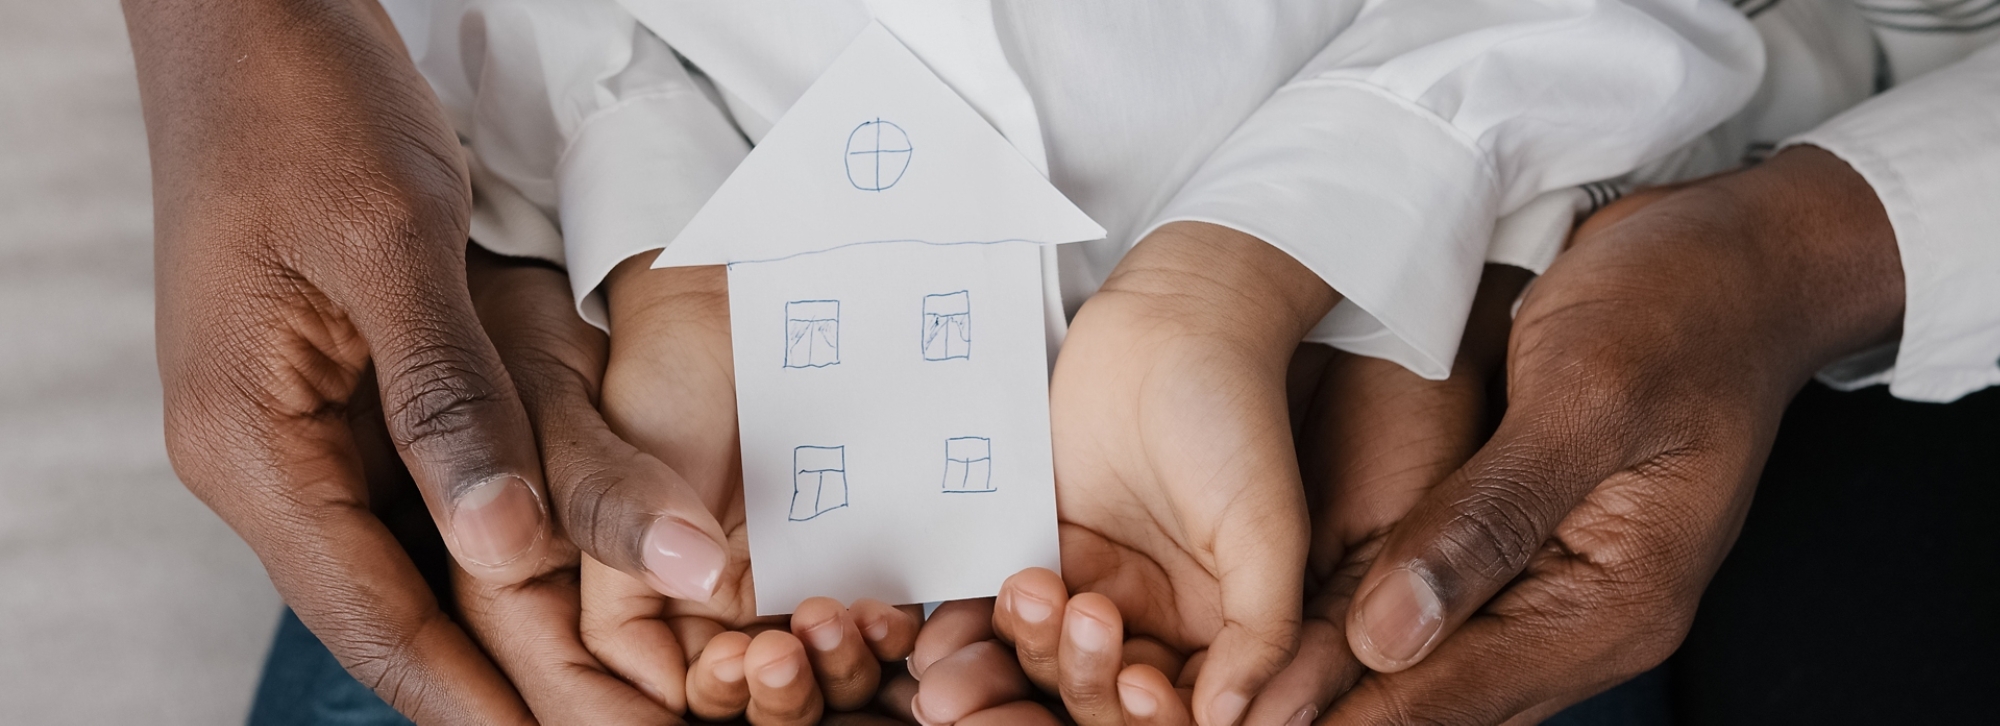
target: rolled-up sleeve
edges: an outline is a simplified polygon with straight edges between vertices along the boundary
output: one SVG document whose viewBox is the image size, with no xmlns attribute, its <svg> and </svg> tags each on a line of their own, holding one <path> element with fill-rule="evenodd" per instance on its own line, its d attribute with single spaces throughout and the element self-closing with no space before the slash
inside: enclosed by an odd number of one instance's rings
<svg viewBox="0 0 2000 726">
<path fill-rule="evenodd" d="M 1450 370 L 1483 264 L 1490 256 L 1497 222 L 1550 192 L 1616 176 L 1686 143 L 1733 113 L 1750 97 L 1762 73 L 1762 47 L 1750 24 L 1727 4 L 1706 0 L 1598 0 L 1562 3 L 1491 0 L 1461 3 L 1384 2 L 1372 4 L 1218 148 L 1165 208 L 1153 226 L 1185 219 L 1237 228 L 1288 252 L 1342 294 L 1343 300 L 1307 339 L 1393 361 L 1430 379 L 1443 379 Z M 1547 252 L 1512 247 L 1505 257 L 1546 257 Z"/>
<path fill-rule="evenodd" d="M 580 315 L 601 328 L 608 320 L 597 289 L 613 267 L 631 256 L 665 247 L 748 152 L 748 145 L 720 108 L 682 65 L 674 51 L 612 0 L 575 0 L 557 4 L 520 0 L 396 0 L 388 7 L 419 66 L 437 93 L 470 155 L 475 199 L 473 241 L 498 253 L 544 259 L 567 268 Z M 719 253 L 670 249 L 664 253 L 680 264 L 720 264 Z"/>
<path fill-rule="evenodd" d="M 2000 46 L 1991 46 L 1957 63 L 1923 75 L 1854 108 L 1787 143 L 1815 145 L 1843 159 L 1871 185 L 1887 212 L 1899 247 L 1906 287 L 1902 337 L 1891 356 L 1884 350 L 1861 356 L 1821 372 L 1822 379 L 1841 388 L 1887 382 L 1893 395 L 1910 400 L 1947 402 L 2000 382 L 2000 205 L 1993 200 L 2000 191 Z"/>
</svg>

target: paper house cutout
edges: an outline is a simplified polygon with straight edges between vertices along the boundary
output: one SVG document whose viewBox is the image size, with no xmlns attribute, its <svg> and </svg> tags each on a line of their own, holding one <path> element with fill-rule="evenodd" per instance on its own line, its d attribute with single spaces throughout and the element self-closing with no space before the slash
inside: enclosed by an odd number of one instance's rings
<svg viewBox="0 0 2000 726">
<path fill-rule="evenodd" d="M 925 360 L 938 361 L 969 358 L 971 338 L 970 291 L 959 291 L 954 293 L 926 295 L 923 300 L 922 352 Z"/>
<path fill-rule="evenodd" d="M 848 506 L 848 497 L 844 446 L 827 447 L 801 446 L 794 449 L 793 492 L 788 519 L 792 521 L 809 521 L 827 512 Z"/>
<path fill-rule="evenodd" d="M 809 300 L 786 302 L 786 338 L 784 366 L 788 368 L 816 368 L 839 364 L 840 360 L 839 305 L 838 300 Z"/>
<path fill-rule="evenodd" d="M 946 443 L 946 462 L 943 489 L 948 493 L 993 492 L 995 488 L 991 480 L 991 447 L 989 439 L 981 437 L 961 437 L 948 439 Z"/>
<path fill-rule="evenodd" d="M 1059 192 L 1017 149 L 881 24 L 870 24 L 793 104 L 678 235 L 654 266 L 704 259 L 726 259 L 746 516 L 759 615 L 785 614 L 806 597 L 874 598 L 897 604 L 991 596 L 1006 577 L 1027 567 L 1060 566 L 1047 400 L 1049 321 L 1049 245 L 1101 239 L 1105 231 Z M 1004 477 L 993 476 L 991 437 L 1006 441 Z M 980 299 L 980 357 L 971 357 L 973 297 Z M 941 474 L 936 445 L 941 431 L 985 433 L 948 440 Z M 865 465 L 865 484 L 848 476 L 847 450 Z M 850 483 L 865 486 L 865 504 L 849 505 Z M 800 441 L 840 442 L 841 446 L 797 446 Z M 986 497 L 935 496 L 942 491 Z"/>
</svg>

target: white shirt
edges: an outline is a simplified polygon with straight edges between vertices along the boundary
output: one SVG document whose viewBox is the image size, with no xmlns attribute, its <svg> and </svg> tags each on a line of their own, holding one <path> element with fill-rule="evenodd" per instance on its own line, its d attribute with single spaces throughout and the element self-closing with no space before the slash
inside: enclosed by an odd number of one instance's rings
<svg viewBox="0 0 2000 726">
<path fill-rule="evenodd" d="M 1676 158 L 1676 166 L 1649 170 L 1642 182 L 1693 177 L 1759 158 L 1785 145 L 1808 144 L 1823 148 L 1847 162 L 1873 187 L 1889 216 L 1899 247 L 1907 289 L 1901 340 L 1830 366 L 1819 379 L 1842 390 L 1887 382 L 1893 394 L 1903 399 L 1946 402 L 2000 382 L 2000 202 L 2000 47 L 2000 0 L 1738 0 L 1764 39 L 1768 54 L 1766 79 L 1746 109 Z"/>
<path fill-rule="evenodd" d="M 1247 0 L 1159 3 L 1096 0 L 832 0 L 823 2 L 656 0 L 390 0 L 384 3 L 474 157 L 474 239 L 496 251 L 565 263 L 584 317 L 602 326 L 602 305 L 592 293 L 618 261 L 666 245 L 734 166 L 872 17 L 880 20 L 1110 233 L 1103 242 L 1066 246 L 1059 256 L 1065 304 L 1072 312 L 1146 232 L 1174 220 L 1200 220 L 1238 229 L 1287 251 L 1344 297 L 1309 339 L 1396 361 L 1433 380 L 1447 376 L 1484 261 L 1542 269 L 1560 246 L 1587 182 L 1616 177 L 1688 143 L 1744 105 L 1763 72 L 1760 40 L 1740 13 L 1718 0 Z"/>
</svg>

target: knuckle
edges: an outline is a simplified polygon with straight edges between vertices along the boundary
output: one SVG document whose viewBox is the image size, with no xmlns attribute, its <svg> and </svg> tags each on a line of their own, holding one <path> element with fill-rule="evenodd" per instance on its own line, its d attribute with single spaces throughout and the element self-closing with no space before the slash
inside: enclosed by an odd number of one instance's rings
<svg viewBox="0 0 2000 726">
<path fill-rule="evenodd" d="M 411 447 L 435 441 L 449 441 L 459 438 L 480 425 L 487 411 L 507 398 L 508 389 L 502 381 L 495 380 L 473 364 L 476 354 L 465 346 L 439 342 L 422 346 L 402 357 L 394 375 L 383 379 L 384 412 L 396 444 L 400 447 Z"/>
<path fill-rule="evenodd" d="M 633 478 L 628 470 L 599 459 L 587 457 L 550 457 L 546 464 L 552 497 L 558 503 L 556 515 L 574 542 L 598 559 L 615 568 L 624 569 L 637 566 L 642 560 L 642 536 L 653 513 L 628 505 L 627 499 L 619 494 Z"/>
<path fill-rule="evenodd" d="M 1470 494 L 1459 503 L 1436 545 L 1437 554 L 1455 573 L 1476 578 L 1483 584 L 1496 584 L 1509 580 L 1526 565 L 1539 546 L 1543 530 L 1535 495 L 1524 488 L 1510 484 L 1475 483 Z"/>
</svg>

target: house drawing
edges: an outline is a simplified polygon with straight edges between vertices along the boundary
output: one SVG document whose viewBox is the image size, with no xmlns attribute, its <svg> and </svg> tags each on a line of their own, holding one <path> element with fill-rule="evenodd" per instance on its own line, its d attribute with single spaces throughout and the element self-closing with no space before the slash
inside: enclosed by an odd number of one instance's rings
<svg viewBox="0 0 2000 726">
<path fill-rule="evenodd" d="M 794 449 L 793 464 L 793 490 L 788 519 L 792 521 L 808 521 L 830 511 L 848 506 L 848 484 L 846 474 L 845 446 L 799 446 Z"/>
<path fill-rule="evenodd" d="M 938 361 L 969 358 L 971 340 L 970 291 L 961 290 L 953 293 L 926 295 L 923 299 L 922 324 L 922 351 L 925 360 Z"/>
<path fill-rule="evenodd" d="M 979 493 L 995 491 L 991 476 L 992 468 L 990 439 L 982 437 L 959 437 L 946 440 L 946 460 L 943 487 L 945 493 Z"/>
<path fill-rule="evenodd" d="M 786 340 L 784 368 L 816 368 L 839 364 L 840 358 L 839 300 L 807 300 L 786 303 Z"/>
<path fill-rule="evenodd" d="M 991 596 L 1006 577 L 1027 567 L 1059 567 L 1053 456 L 1048 407 L 1049 353 L 1063 322 L 1054 246 L 1103 238 L 1106 232 L 1048 181 L 1035 136 L 1011 140 L 881 23 L 872 23 L 796 99 L 772 108 L 782 113 L 655 262 L 655 267 L 725 263 L 745 517 L 758 615 L 786 614 L 808 596 L 909 603 Z M 977 355 L 973 356 L 973 300 L 978 299 Z"/>
</svg>

